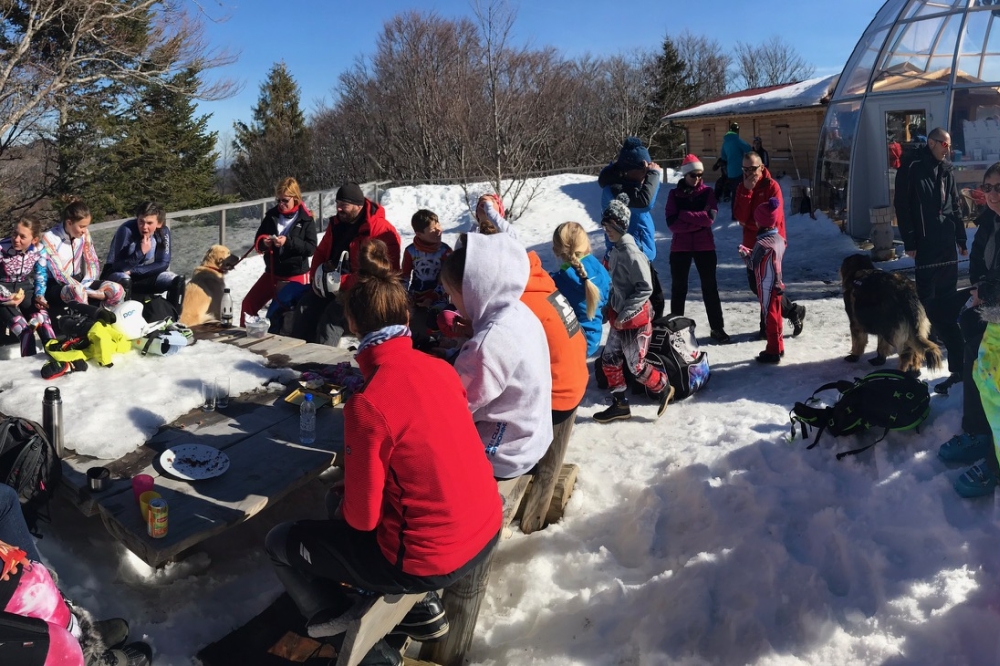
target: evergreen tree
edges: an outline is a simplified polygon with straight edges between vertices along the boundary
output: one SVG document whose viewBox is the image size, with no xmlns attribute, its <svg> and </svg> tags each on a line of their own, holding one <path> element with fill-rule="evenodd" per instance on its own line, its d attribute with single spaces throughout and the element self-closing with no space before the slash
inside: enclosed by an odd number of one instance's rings
<svg viewBox="0 0 1000 666">
<path fill-rule="evenodd" d="M 687 67 L 670 36 L 664 38 L 661 52 L 652 64 L 653 70 L 648 74 L 655 83 L 655 89 L 650 99 L 644 119 L 642 136 L 647 138 L 651 154 L 660 159 L 678 156 L 684 137 L 683 132 L 661 123 L 661 118 L 670 113 L 686 108 L 694 104 L 697 98 L 697 92 L 694 86 L 688 82 Z"/>
<path fill-rule="evenodd" d="M 241 121 L 234 123 L 235 136 L 233 146 L 236 155 L 232 168 L 237 187 L 242 196 L 249 199 L 271 195 L 278 181 L 287 176 L 296 178 L 304 190 L 314 186 L 309 169 L 310 161 L 309 138 L 304 116 L 299 106 L 300 90 L 283 61 L 272 67 L 261 87 L 257 105 L 252 108 L 253 118 L 249 125 Z"/>
</svg>

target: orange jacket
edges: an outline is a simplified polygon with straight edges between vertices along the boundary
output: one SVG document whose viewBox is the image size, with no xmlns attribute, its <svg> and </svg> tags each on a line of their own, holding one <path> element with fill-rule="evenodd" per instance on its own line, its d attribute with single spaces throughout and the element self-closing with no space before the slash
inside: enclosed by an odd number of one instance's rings
<svg viewBox="0 0 1000 666">
<path fill-rule="evenodd" d="M 572 305 L 558 290 L 550 275 L 543 268 L 539 257 L 533 250 L 528 253 L 530 273 L 525 291 L 520 300 L 530 309 L 541 322 L 546 335 L 549 350 L 552 379 L 552 411 L 569 411 L 580 405 L 589 377 L 586 361 L 587 355 L 587 342 Z"/>
</svg>

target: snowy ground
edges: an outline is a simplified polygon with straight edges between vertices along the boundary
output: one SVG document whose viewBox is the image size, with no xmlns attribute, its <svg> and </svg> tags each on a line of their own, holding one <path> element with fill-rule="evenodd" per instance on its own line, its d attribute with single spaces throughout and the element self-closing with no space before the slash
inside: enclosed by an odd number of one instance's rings
<svg viewBox="0 0 1000 666">
<path fill-rule="evenodd" d="M 950 486 L 961 470 L 947 468 L 934 456 L 938 445 L 960 430 L 961 388 L 933 398 L 931 415 L 919 433 L 894 433 L 869 452 L 837 462 L 832 452 L 855 446 L 859 438 L 827 439 L 810 452 L 802 440 L 788 441 L 788 409 L 824 382 L 863 375 L 871 367 L 844 363 L 850 339 L 835 274 L 842 258 L 855 250 L 852 242 L 824 218 L 789 217 L 785 278 L 789 293 L 809 308 L 803 335 L 786 341 L 786 356 L 780 366 L 761 366 L 751 359 L 764 347 L 755 337 L 759 313 L 735 250 L 741 236 L 724 203 L 716 233 L 726 325 L 736 344 L 708 347 L 713 373 L 710 384 L 693 398 L 670 406 L 663 418 L 654 421 L 654 408 L 637 399 L 630 422 L 601 426 L 590 419 L 607 397 L 592 385 L 579 412 L 568 459 L 582 467 L 564 521 L 529 537 L 517 533 L 500 548 L 469 659 L 478 664 L 992 664 L 998 661 L 1000 569 L 996 559 L 998 532 L 993 500 L 961 501 Z M 205 554 L 155 573 L 116 546 L 97 519 L 86 521 L 63 503 L 39 546 L 72 596 L 101 616 L 122 615 L 156 648 L 156 664 L 189 664 L 194 653 L 261 611 L 281 590 L 261 550 L 263 535 L 278 520 L 318 512 L 320 490 L 310 487 L 240 528 L 206 543 Z M 593 177 L 566 175 L 547 178 L 526 214 L 516 223 L 523 239 L 553 269 L 550 234 L 560 221 L 577 220 L 597 232 L 600 193 Z M 409 218 L 418 207 L 429 207 L 441 216 L 450 242 L 468 223 L 468 212 L 458 187 L 430 186 L 389 190 L 383 199 L 389 217 L 409 242 Z M 656 202 L 660 277 L 669 293 L 668 246 L 662 219 L 667 187 Z M 707 338 L 707 324 L 693 268 L 687 311 Z M 257 260 L 245 262 L 228 281 L 242 294 L 262 268 Z M 205 374 L 226 370 L 206 360 Z M 937 383 L 947 374 L 941 370 L 924 378 Z M 157 383 L 134 390 L 158 393 Z"/>
</svg>

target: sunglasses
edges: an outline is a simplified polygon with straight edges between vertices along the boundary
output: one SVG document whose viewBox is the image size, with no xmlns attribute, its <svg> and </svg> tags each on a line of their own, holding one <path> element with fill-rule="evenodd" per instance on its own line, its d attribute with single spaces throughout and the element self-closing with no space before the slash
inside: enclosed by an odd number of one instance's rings
<svg viewBox="0 0 1000 666">
<path fill-rule="evenodd" d="M 979 189 L 981 192 L 988 194 L 992 192 L 995 193 L 1000 194 L 1000 184 L 991 184 L 987 183 L 980 186 Z"/>
<path fill-rule="evenodd" d="M 290 203 L 294 201 L 294 198 L 288 197 L 282 197 L 278 199 L 278 202 L 285 204 L 286 204 Z"/>
<path fill-rule="evenodd" d="M 933 142 L 941 144 L 944 148 L 948 148 L 950 145 L 950 143 L 946 141 L 941 141 L 936 139 L 930 138 L 929 137 L 928 142 L 934 141 Z"/>
<path fill-rule="evenodd" d="M 703 177 L 703 173 L 695 173 L 691 172 L 687 174 L 686 175 L 695 179 L 699 179 Z"/>
<path fill-rule="evenodd" d="M 742 167 L 742 171 L 745 173 L 753 173 L 760 169 L 762 165 L 755 165 L 757 166 L 747 167 L 746 166 Z"/>
</svg>

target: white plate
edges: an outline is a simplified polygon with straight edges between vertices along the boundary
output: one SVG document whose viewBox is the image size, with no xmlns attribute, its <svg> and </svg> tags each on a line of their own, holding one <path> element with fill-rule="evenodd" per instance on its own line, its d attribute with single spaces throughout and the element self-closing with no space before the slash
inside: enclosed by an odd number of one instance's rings
<svg viewBox="0 0 1000 666">
<path fill-rule="evenodd" d="M 184 444 L 169 448 L 160 455 L 160 463 L 166 472 L 178 478 L 191 481 L 211 478 L 219 476 L 228 470 L 230 463 L 228 456 L 223 452 L 213 447 L 199 444 Z"/>
</svg>

